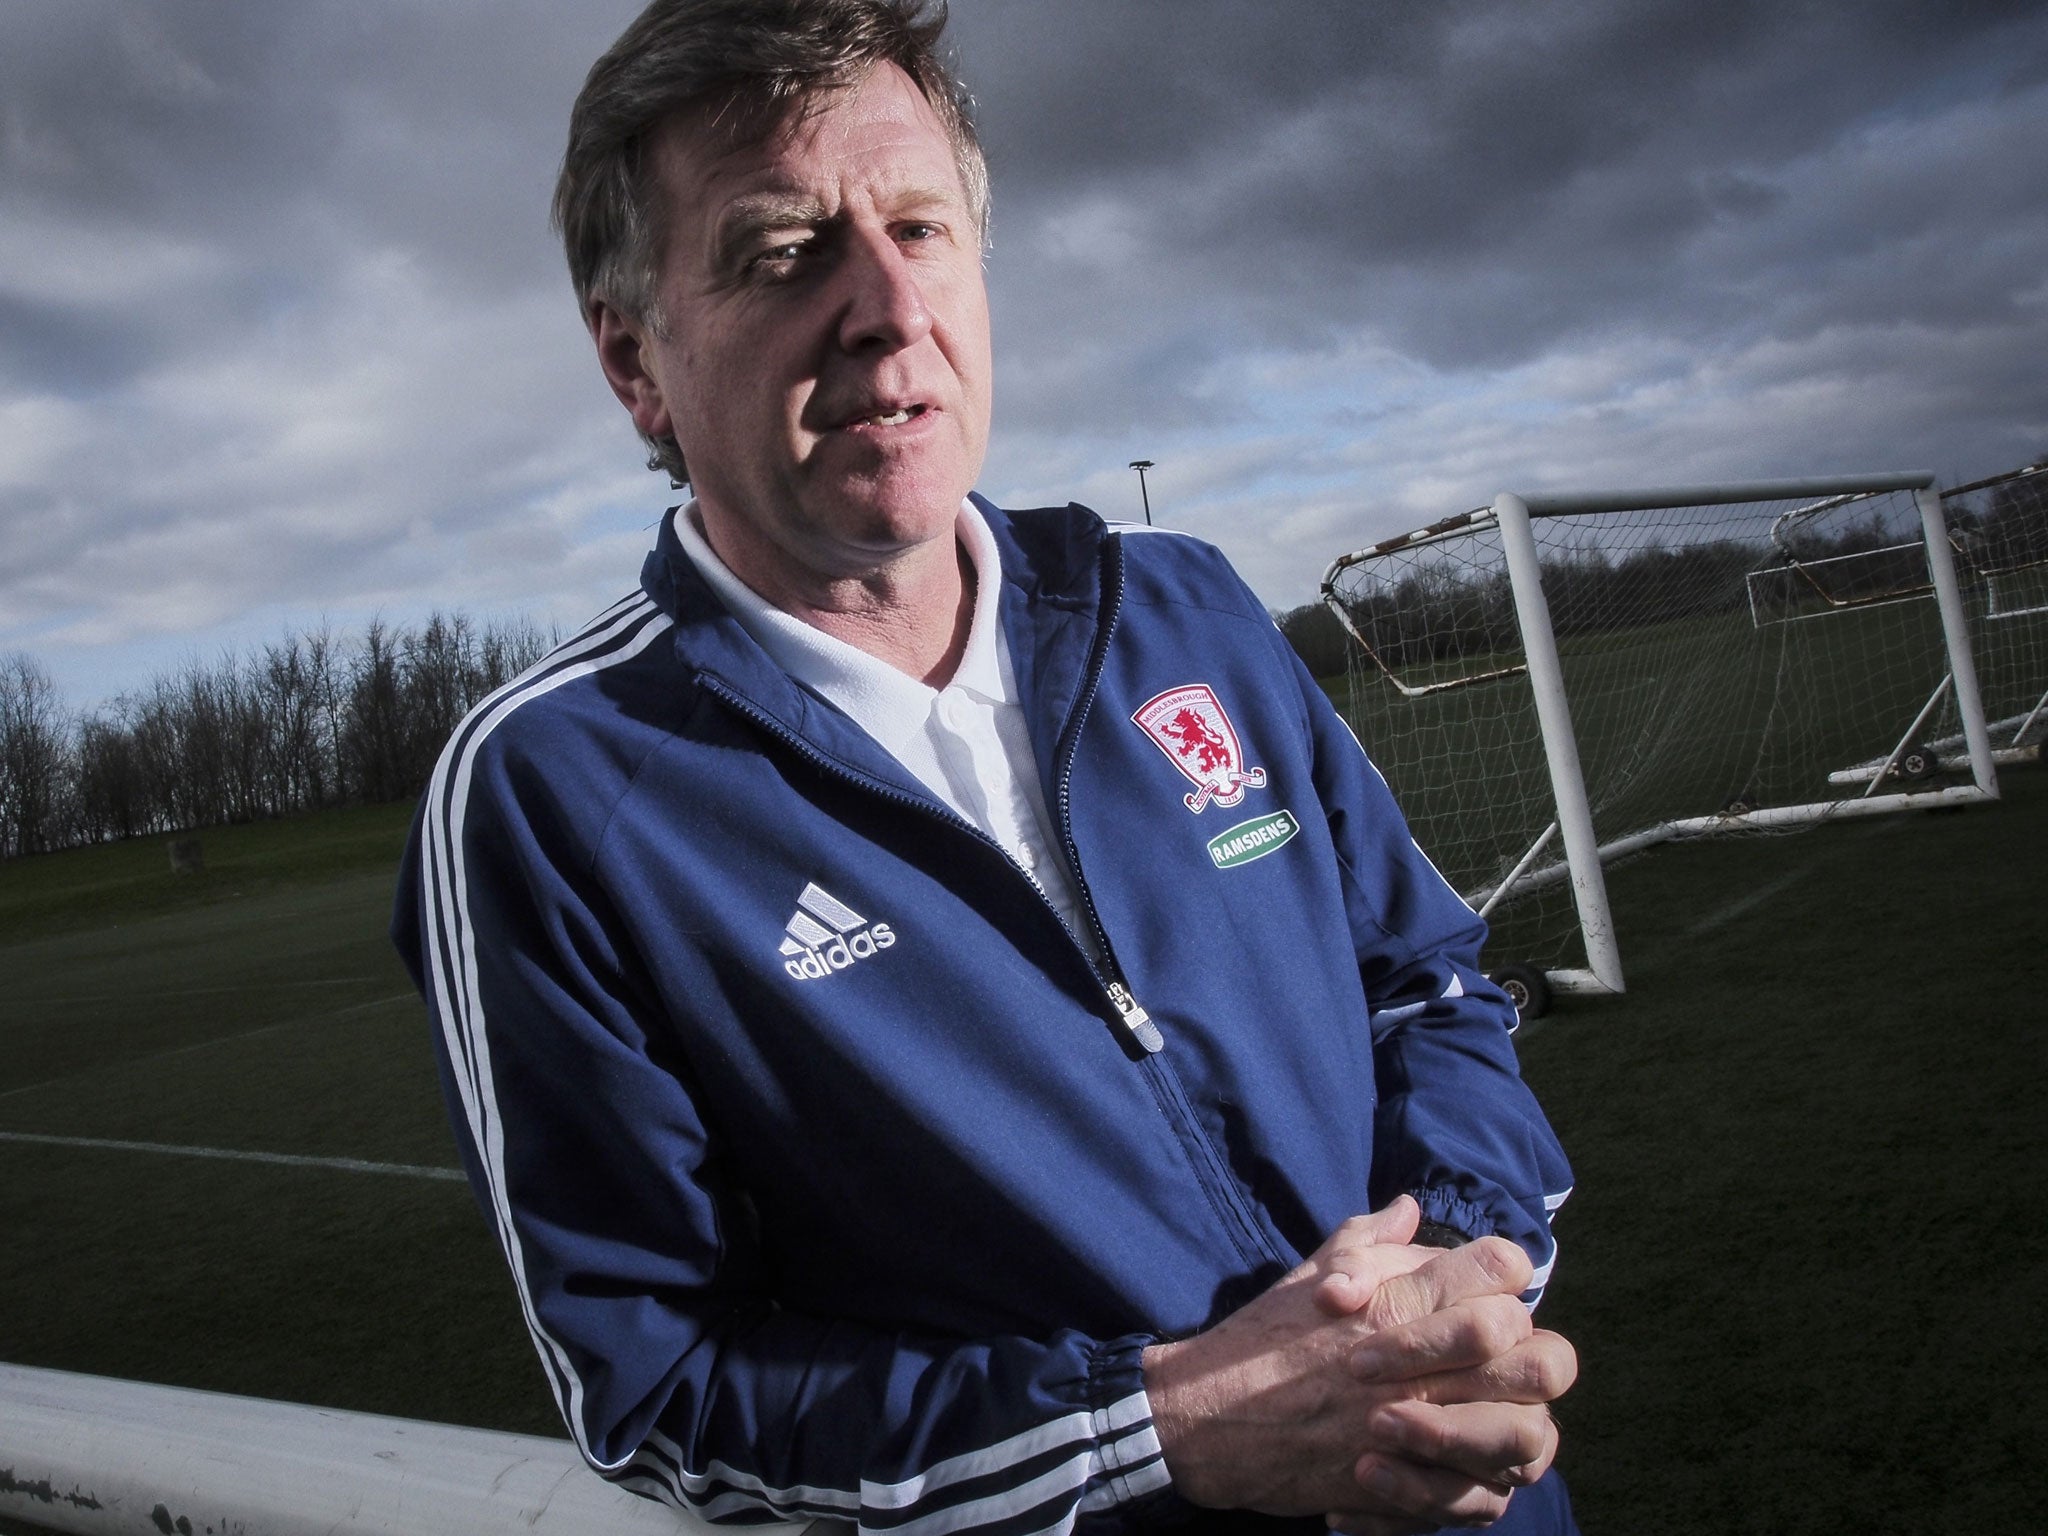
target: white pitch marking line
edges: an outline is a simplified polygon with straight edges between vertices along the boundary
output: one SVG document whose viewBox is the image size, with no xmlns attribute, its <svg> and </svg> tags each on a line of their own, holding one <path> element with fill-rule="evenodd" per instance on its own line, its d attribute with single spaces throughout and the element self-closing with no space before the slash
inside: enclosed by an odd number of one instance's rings
<svg viewBox="0 0 2048 1536">
<path fill-rule="evenodd" d="M 1796 867 L 1744 897 L 1740 897 L 1700 919 L 1686 930 L 1689 936 L 1699 936 L 1723 925 L 1763 904 L 1809 874 L 1821 863 L 1832 857 L 1834 850 L 1829 850 Z M 1867 838 L 1883 835 L 1895 829 L 1905 817 L 1871 817 L 1858 827 L 1858 835 Z"/>
<path fill-rule="evenodd" d="M 343 1171 L 397 1175 L 460 1182 L 466 1177 L 460 1170 L 422 1165 L 386 1163 L 341 1157 L 329 1157 L 201 1147 L 111 1139 L 0 1131 L 0 1142 L 4 1142 L 166 1154 L 277 1165 L 326 1168 Z"/>
<path fill-rule="evenodd" d="M 1766 903 L 1803 878 L 1812 871 L 1815 864 L 1811 861 L 1793 869 L 1761 887 L 1719 908 L 1692 924 L 1686 931 L 1689 936 L 1699 936 L 1718 928 Z"/>
</svg>

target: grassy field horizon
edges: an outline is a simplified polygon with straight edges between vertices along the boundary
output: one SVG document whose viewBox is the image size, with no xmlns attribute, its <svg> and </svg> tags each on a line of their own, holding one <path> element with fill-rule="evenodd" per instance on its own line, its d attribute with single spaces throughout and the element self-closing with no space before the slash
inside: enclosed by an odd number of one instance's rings
<svg viewBox="0 0 2048 1536">
<path fill-rule="evenodd" d="M 1562 1253 L 1543 1319 L 1578 1343 L 1583 1380 L 1560 1407 L 1566 1469 L 1587 1532 L 2022 1531 L 2032 1473 L 2048 1462 L 2037 1320 L 2048 1303 L 2048 1151 L 2038 1085 L 2048 1051 L 2040 958 L 2048 949 L 2039 855 L 2048 845 L 2048 771 L 2021 769 L 1993 807 L 1847 823 L 1794 836 L 1665 847 L 1609 872 L 1631 991 L 1621 998 L 1569 1001 L 1517 1037 L 1523 1064 L 1575 1162 L 1578 1190 L 1557 1220 Z M 493 1245 L 454 1166 L 420 1005 L 383 935 L 408 807 L 382 807 L 204 834 L 204 875 L 172 876 L 162 838 L 0 863 L 0 1360 L 542 1434 L 561 1433 Z"/>
</svg>

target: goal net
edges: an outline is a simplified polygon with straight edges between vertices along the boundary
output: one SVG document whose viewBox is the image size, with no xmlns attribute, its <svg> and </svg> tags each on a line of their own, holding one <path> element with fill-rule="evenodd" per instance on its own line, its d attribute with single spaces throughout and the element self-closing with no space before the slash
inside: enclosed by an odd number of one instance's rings
<svg viewBox="0 0 2048 1536">
<path fill-rule="evenodd" d="M 1352 638 L 1342 700 L 1357 733 L 1389 780 L 1425 850 L 1492 927 L 1487 963 L 1536 966 L 1565 986 L 1620 987 L 1599 864 L 1673 837 L 1793 828 L 1835 815 L 1925 802 L 1921 796 L 1982 797 L 1965 750 L 1951 764 L 1924 747 L 1949 736 L 1962 743 L 1974 685 L 1957 686 L 1924 520 L 1913 476 L 1578 497 L 1511 498 L 1336 560 L 1324 580 L 1324 598 Z M 1831 782 L 1830 775 L 1868 765 L 1862 779 Z"/>
</svg>

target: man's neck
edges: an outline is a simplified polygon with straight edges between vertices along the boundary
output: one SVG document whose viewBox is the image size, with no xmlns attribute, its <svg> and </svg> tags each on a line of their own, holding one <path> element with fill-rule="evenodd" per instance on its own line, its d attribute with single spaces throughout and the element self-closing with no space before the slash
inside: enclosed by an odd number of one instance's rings
<svg viewBox="0 0 2048 1536">
<path fill-rule="evenodd" d="M 976 601 L 975 572 L 957 538 L 949 542 L 951 559 L 914 588 L 879 576 L 834 584 L 817 606 L 798 601 L 776 605 L 834 638 L 863 651 L 935 689 L 943 689 L 956 673 L 968 644 Z"/>
<path fill-rule="evenodd" d="M 772 606 L 934 688 L 943 688 L 952 679 L 965 653 L 975 612 L 976 582 L 974 567 L 956 532 L 902 552 L 884 566 L 843 577 L 820 576 L 791 569 L 787 562 L 749 560 L 751 540 L 733 538 L 718 519 L 704 518 L 699 531 L 732 574 Z"/>
</svg>

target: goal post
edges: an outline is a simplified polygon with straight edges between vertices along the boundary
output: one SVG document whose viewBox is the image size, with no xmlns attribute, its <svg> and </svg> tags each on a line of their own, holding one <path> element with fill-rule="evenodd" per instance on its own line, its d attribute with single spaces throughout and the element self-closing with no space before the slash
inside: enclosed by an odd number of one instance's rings
<svg viewBox="0 0 2048 1536">
<path fill-rule="evenodd" d="M 2041 761 L 2048 748 L 2048 461 L 1943 491 L 1943 513 L 1971 618 L 1984 715 L 1996 762 Z"/>
<path fill-rule="evenodd" d="M 1970 638 L 1951 546 L 1945 523 L 1941 495 L 1932 476 L 1914 491 L 1921 516 L 1930 571 L 1936 591 L 1951 669 L 1949 674 L 1967 746 L 1972 781 L 1985 797 L 1996 797 L 1997 785 Z"/>
<path fill-rule="evenodd" d="M 1552 985 L 1585 985 L 1616 994 L 1625 988 L 1586 784 L 1533 530 L 1531 510 L 1525 498 L 1502 492 L 1491 508 L 1501 527 L 1538 721 L 1542 733 L 1555 811 L 1580 923 L 1586 958 L 1586 977 L 1563 972 L 1552 974 Z"/>
<path fill-rule="evenodd" d="M 1489 966 L 1508 959 L 1542 971 L 1556 990 L 1620 991 L 1625 984 L 1604 866 L 1664 841 L 1726 833 L 1780 831 L 1831 819 L 1986 800 L 1996 795 L 1995 765 L 1971 652 L 1971 616 L 1937 485 L 1930 474 L 1872 474 L 1614 491 L 1502 494 L 1489 505 L 1337 559 L 1325 574 L 1322 596 L 1353 640 L 1342 703 L 1438 866 L 1493 927 Z M 1961 751 L 1929 750 L 1943 732 Z"/>
</svg>

